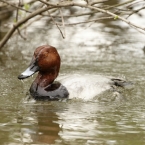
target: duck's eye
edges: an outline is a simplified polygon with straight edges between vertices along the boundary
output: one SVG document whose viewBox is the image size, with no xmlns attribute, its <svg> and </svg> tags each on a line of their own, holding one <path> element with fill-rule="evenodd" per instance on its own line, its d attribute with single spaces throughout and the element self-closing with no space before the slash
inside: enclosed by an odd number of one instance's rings
<svg viewBox="0 0 145 145">
<path fill-rule="evenodd" d="M 43 54 L 43 58 L 46 58 L 48 55 L 47 54 Z"/>
</svg>

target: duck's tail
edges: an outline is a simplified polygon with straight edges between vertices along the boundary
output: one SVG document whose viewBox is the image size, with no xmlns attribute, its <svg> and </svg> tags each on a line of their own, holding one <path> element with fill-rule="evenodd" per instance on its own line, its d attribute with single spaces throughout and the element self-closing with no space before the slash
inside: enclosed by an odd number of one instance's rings
<svg viewBox="0 0 145 145">
<path fill-rule="evenodd" d="M 112 78 L 111 80 L 113 81 L 113 85 L 125 88 L 126 89 L 132 89 L 134 86 L 133 82 L 123 80 L 119 79 L 116 79 Z"/>
</svg>

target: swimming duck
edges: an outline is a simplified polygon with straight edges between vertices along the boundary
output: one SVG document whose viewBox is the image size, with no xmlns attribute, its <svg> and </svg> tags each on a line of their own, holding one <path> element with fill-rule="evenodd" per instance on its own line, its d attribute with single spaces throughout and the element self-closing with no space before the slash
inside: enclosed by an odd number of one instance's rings
<svg viewBox="0 0 145 145">
<path fill-rule="evenodd" d="M 59 73 L 59 72 L 61 61 L 60 57 L 55 47 L 47 45 L 44 45 L 37 48 L 36 49 L 32 58 L 32 60 L 28 68 L 22 73 L 18 76 L 18 79 L 25 79 L 31 76 L 35 73 L 38 72 L 38 74 L 31 86 L 29 91 L 32 97 L 37 100 L 58 100 L 68 98 L 68 99 L 79 98 L 85 100 L 90 100 L 92 99 L 103 92 L 110 89 L 115 88 L 112 86 L 117 86 L 124 87 L 128 86 L 128 82 L 124 81 L 124 80 L 107 77 L 106 77 L 99 75 L 83 75 L 83 76 L 78 74 L 68 75 L 63 77 L 58 80 L 60 81 L 55 81 Z"/>
</svg>

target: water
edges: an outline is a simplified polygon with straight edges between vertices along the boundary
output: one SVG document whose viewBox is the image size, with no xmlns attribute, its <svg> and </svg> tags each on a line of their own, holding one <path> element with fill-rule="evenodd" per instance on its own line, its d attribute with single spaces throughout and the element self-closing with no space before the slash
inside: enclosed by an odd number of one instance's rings
<svg viewBox="0 0 145 145">
<path fill-rule="evenodd" d="M 89 27 L 84 28 L 76 26 L 75 28 L 67 27 L 66 30 L 66 39 L 62 39 L 60 34 L 54 25 L 48 32 L 48 27 L 41 27 L 37 25 L 28 28 L 26 33 L 27 40 L 25 41 L 18 36 L 13 37 L 0 53 L 0 74 L 0 93 L 0 144 L 9 145 L 35 144 L 42 145 L 46 144 L 65 145 L 74 145 L 83 144 L 90 145 L 94 144 L 101 145 L 137 145 L 135 144 L 144 145 L 145 143 L 145 100 L 144 93 L 145 79 L 144 75 L 145 59 L 143 51 L 145 36 L 136 31 L 129 29 L 123 32 L 116 28 L 112 34 L 113 30 L 100 24 L 96 24 Z M 28 65 L 31 59 L 32 54 L 36 47 L 45 44 L 49 44 L 57 48 L 62 60 L 60 75 L 64 75 L 73 73 L 88 74 L 97 74 L 114 76 L 119 77 L 123 77 L 134 82 L 134 90 L 124 92 L 125 100 L 119 101 L 111 101 L 106 102 L 100 101 L 91 101 L 85 102 L 82 100 L 72 100 L 64 102 L 25 102 L 24 99 L 31 84 L 35 77 L 27 79 L 23 83 L 16 78 Z M 76 34 L 73 29 L 77 30 Z"/>
</svg>

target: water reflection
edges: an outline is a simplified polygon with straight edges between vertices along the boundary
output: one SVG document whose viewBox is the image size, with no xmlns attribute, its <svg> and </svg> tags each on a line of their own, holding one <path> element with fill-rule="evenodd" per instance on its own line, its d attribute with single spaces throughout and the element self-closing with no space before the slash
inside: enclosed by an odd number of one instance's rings
<svg viewBox="0 0 145 145">
<path fill-rule="evenodd" d="M 16 123 L 19 124 L 21 138 L 19 140 L 24 143 L 45 144 L 45 143 L 52 144 L 76 144 L 80 143 L 85 144 L 85 143 L 90 144 L 118 144 L 122 143 L 123 144 L 128 144 L 143 143 L 143 141 L 145 130 L 144 120 L 145 116 L 143 112 L 145 109 L 145 107 L 141 105 L 140 106 L 133 105 L 129 102 L 123 103 L 122 104 L 118 103 L 101 103 L 74 101 L 70 101 L 68 102 L 55 102 L 47 103 L 41 102 L 33 104 L 22 104 L 27 108 L 23 109 L 28 113 L 22 114 L 25 112 L 21 112 L 24 119 Z M 18 140 L 16 137 L 16 130 L 13 137 L 13 138 Z M 27 112 L 28 110 L 31 115 Z M 137 135 L 140 134 L 140 136 Z"/>
<path fill-rule="evenodd" d="M 38 123 L 36 123 L 34 128 L 33 128 L 29 131 L 27 130 L 31 128 L 29 127 L 25 130 L 24 128 L 23 130 L 22 139 L 24 143 L 42 143 L 46 143 L 51 144 L 55 143 L 55 140 L 59 138 L 58 133 L 60 130 L 59 126 L 56 122 L 55 124 L 55 120 L 57 120 L 57 115 L 56 117 L 55 112 L 52 112 L 49 107 L 46 107 L 42 105 L 43 106 L 39 105 L 37 106 L 33 106 L 32 110 L 30 110 L 32 114 L 33 111 L 33 117 L 30 119 L 36 120 L 34 121 Z M 29 135 L 31 139 L 29 142 L 28 138 L 25 142 L 25 135 Z"/>
<path fill-rule="evenodd" d="M 15 144 L 25 144 L 29 143 L 40 144 L 46 144 L 46 143 L 50 144 L 54 144 L 56 139 L 59 139 L 59 137 L 58 133 L 60 130 L 59 124 L 56 123 L 56 120 L 58 120 L 56 115 L 55 112 L 52 111 L 51 105 L 47 104 L 47 108 L 44 104 L 35 104 L 28 106 L 30 105 L 21 104 L 20 110 L 17 113 L 11 121 L 5 124 L 1 125 L 1 131 L 6 131 L 7 133 L 3 140 L 5 140 L 3 142 L 5 142 L 7 136 L 8 138 L 8 144 L 14 143 Z M 23 107 L 23 111 L 22 109 Z M 1 142 L 2 143 L 2 139 Z"/>
<path fill-rule="evenodd" d="M 102 104 L 100 105 L 91 103 L 87 104 L 80 103 L 79 109 L 75 107 L 76 105 L 77 104 L 69 105 L 69 107 L 70 107 L 67 112 L 65 112 L 60 115 L 61 121 L 58 122 L 62 124 L 63 124 L 63 130 L 60 134 L 64 141 L 70 144 L 70 140 L 80 142 L 83 138 L 82 142 L 87 143 L 96 143 L 100 144 L 104 143 L 105 144 L 114 143 L 118 144 L 122 142 L 126 143 L 125 138 L 126 134 L 128 134 L 128 136 L 132 137 L 143 131 L 144 132 L 143 128 L 138 127 L 139 123 L 135 121 L 138 117 L 137 113 L 132 113 L 134 109 L 130 108 L 130 112 L 126 107 L 130 107 L 127 105 L 118 107 L 116 104 L 108 106 L 110 105 L 105 106 Z M 136 137 L 133 141 L 128 138 L 127 140 L 131 143 L 135 140 L 142 137 L 143 133 L 140 137 Z M 132 117 L 134 118 L 132 121 Z M 75 116 L 74 114 L 75 111 Z"/>
</svg>

